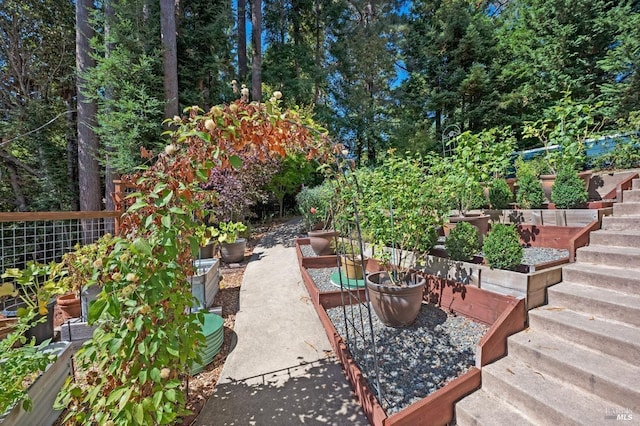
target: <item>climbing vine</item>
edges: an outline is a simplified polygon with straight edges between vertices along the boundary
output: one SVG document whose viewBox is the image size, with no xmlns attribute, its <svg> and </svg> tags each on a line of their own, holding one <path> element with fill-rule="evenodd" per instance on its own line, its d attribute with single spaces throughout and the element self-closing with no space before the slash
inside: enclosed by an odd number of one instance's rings
<svg viewBox="0 0 640 426">
<path fill-rule="evenodd" d="M 184 385 L 191 363 L 198 360 L 198 348 L 204 341 L 199 323 L 203 317 L 189 311 L 193 301 L 187 279 L 193 272 L 192 260 L 206 229 L 203 221 L 215 202 L 215 194 L 202 189 L 214 168 L 227 169 L 241 166 L 240 158 L 236 153 L 251 152 L 263 160 L 297 151 L 320 159 L 327 151 L 326 133 L 309 118 L 294 110 L 280 110 L 277 92 L 268 103 L 246 103 L 242 101 L 216 106 L 205 112 L 197 107 L 187 108 L 185 117 L 175 117 L 167 123 L 174 129 L 167 132 L 170 142 L 154 159 L 153 165 L 124 179 L 138 190 L 129 196 L 130 203 L 121 220 L 119 237 L 104 240 L 102 250 L 107 254 L 93 264 L 91 281 L 102 283 L 102 291 L 89 310 L 89 322 L 97 327 L 91 339 L 76 354 L 76 365 L 80 373 L 75 381 L 68 380 L 58 397 L 57 406 L 70 408 L 66 421 L 72 424 L 168 424 L 187 413 Z"/>
</svg>

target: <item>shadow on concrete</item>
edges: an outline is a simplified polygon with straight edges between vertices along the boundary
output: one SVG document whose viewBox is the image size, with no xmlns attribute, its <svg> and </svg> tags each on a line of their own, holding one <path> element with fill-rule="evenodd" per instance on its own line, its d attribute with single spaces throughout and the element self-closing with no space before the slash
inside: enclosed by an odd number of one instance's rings
<svg viewBox="0 0 640 426">
<path fill-rule="evenodd" d="M 270 232 L 261 239 L 258 245 L 265 248 L 271 248 L 281 244 L 285 247 L 295 247 L 295 239 L 301 236 L 304 232 L 303 223 L 301 218 L 295 218 L 279 226 L 275 230 Z"/>
<path fill-rule="evenodd" d="M 328 358 L 250 378 L 218 384 L 214 393 L 207 405 L 194 424 L 202 426 L 237 425 L 346 425 L 368 425 L 367 421 L 344 377 L 339 364 L 334 359 Z"/>
</svg>

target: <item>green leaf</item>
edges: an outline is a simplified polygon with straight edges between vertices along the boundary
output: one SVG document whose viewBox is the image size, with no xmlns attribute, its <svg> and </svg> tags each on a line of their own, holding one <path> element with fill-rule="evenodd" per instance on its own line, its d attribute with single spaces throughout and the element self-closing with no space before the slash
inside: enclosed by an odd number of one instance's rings
<svg viewBox="0 0 640 426">
<path fill-rule="evenodd" d="M 138 252 L 151 257 L 152 251 L 151 247 L 148 243 L 146 239 L 140 238 L 136 238 L 133 243 L 133 246 Z"/>
<path fill-rule="evenodd" d="M 95 322 L 96 320 L 100 318 L 103 312 L 107 306 L 107 300 L 99 298 L 89 305 L 88 317 L 89 323 Z"/>
<path fill-rule="evenodd" d="M 233 155 L 229 157 L 229 161 L 233 168 L 238 169 L 240 169 L 241 168 L 243 163 L 241 158 L 240 157 L 236 155 Z"/>
<path fill-rule="evenodd" d="M 175 402 L 176 400 L 177 395 L 176 394 L 176 390 L 174 389 L 169 389 L 164 392 L 166 399 L 170 401 L 171 402 Z"/>
<path fill-rule="evenodd" d="M 141 425 L 144 424 L 144 414 L 143 405 L 141 404 L 136 404 L 134 407 L 134 419 L 136 423 Z"/>
<path fill-rule="evenodd" d="M 164 216 L 163 215 L 161 221 L 163 226 L 166 228 L 171 228 L 171 217 L 167 215 Z"/>
</svg>

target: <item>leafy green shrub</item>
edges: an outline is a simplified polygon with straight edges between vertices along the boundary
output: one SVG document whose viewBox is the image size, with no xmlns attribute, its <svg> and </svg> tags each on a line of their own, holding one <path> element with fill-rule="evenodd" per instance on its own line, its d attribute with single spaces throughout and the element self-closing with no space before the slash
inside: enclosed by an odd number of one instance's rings
<svg viewBox="0 0 640 426">
<path fill-rule="evenodd" d="M 640 167 L 640 146 L 633 142 L 631 143 L 618 143 L 612 151 L 601 155 L 594 159 L 594 168 L 601 170 L 611 170 L 635 168 Z"/>
<path fill-rule="evenodd" d="M 493 179 L 490 185 L 489 190 L 489 201 L 492 208 L 500 210 L 509 208 L 509 203 L 513 202 L 513 194 L 507 183 L 505 179 Z"/>
<path fill-rule="evenodd" d="M 331 202 L 335 195 L 334 189 L 331 182 L 327 181 L 321 185 L 314 187 L 304 187 L 296 196 L 296 200 L 298 208 L 303 217 L 305 228 L 311 230 L 321 227 L 325 227 L 329 226 L 331 219 Z"/>
<path fill-rule="evenodd" d="M 494 224 L 489 234 L 485 237 L 483 245 L 483 253 L 487 264 L 492 268 L 512 270 L 516 268 L 521 262 L 523 257 L 523 249 L 521 245 L 519 236 L 514 226 L 503 224 Z"/>
<path fill-rule="evenodd" d="M 544 190 L 536 175 L 530 166 L 521 159 L 516 160 L 516 172 L 518 187 L 516 194 L 516 201 L 519 207 L 526 209 L 539 208 L 543 205 L 545 198 Z"/>
<path fill-rule="evenodd" d="M 588 201 L 588 193 L 584 181 L 580 178 L 575 170 L 568 166 L 564 166 L 559 170 L 554 184 L 552 188 L 551 197 L 552 202 L 559 208 L 566 209 L 579 207 Z"/>
<path fill-rule="evenodd" d="M 479 251 L 479 240 L 478 229 L 469 223 L 464 221 L 462 222 L 458 222 L 450 232 L 445 241 L 445 247 L 450 257 L 455 260 L 462 261 L 470 260 Z"/>
</svg>

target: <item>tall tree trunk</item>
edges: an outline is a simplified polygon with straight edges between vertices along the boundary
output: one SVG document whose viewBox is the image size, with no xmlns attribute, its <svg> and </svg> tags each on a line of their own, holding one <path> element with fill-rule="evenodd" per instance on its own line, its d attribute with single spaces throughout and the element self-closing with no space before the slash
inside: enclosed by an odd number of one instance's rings
<svg viewBox="0 0 640 426">
<path fill-rule="evenodd" d="M 246 33 L 246 0 L 238 0 L 237 12 L 238 14 L 237 18 L 238 32 L 238 56 L 239 78 L 240 82 L 245 82 L 247 74 L 247 56 Z"/>
<path fill-rule="evenodd" d="M 76 118 L 74 112 L 74 107 L 72 98 L 72 94 L 70 91 L 65 95 L 64 99 L 66 111 L 65 115 L 66 129 L 65 134 L 67 157 L 67 170 L 68 190 L 71 197 L 70 200 L 70 208 L 74 211 L 79 210 L 78 189 L 77 185 L 78 173 L 78 166 L 77 157 L 78 149 L 76 135 Z"/>
<path fill-rule="evenodd" d="M 113 196 L 115 189 L 114 181 L 117 177 L 116 172 L 111 165 L 109 159 L 110 154 L 113 150 L 112 146 L 105 149 L 107 157 L 105 163 L 105 191 L 104 195 L 106 210 L 111 211 L 115 211 L 115 204 Z M 104 13 L 105 17 L 104 34 L 106 42 L 105 49 L 105 55 L 108 59 L 113 49 L 113 45 L 110 39 L 111 28 L 114 23 L 114 13 L 113 4 L 118 0 L 104 0 Z M 105 97 L 108 101 L 113 99 L 113 86 L 108 86 L 105 91 Z"/>
<path fill-rule="evenodd" d="M 255 101 L 260 102 L 262 98 L 261 82 L 261 65 L 262 61 L 261 46 L 262 20 L 262 15 L 261 11 L 262 5 L 262 0 L 252 0 L 251 6 L 252 12 L 252 38 L 253 46 L 252 69 L 252 85 L 251 90 L 252 100 Z"/>
<path fill-rule="evenodd" d="M 27 210 L 26 200 L 22 191 L 21 186 L 19 180 L 18 174 L 14 166 L 6 161 L 5 166 L 9 174 L 11 186 L 13 190 L 15 198 L 15 203 L 19 211 L 23 212 Z"/>
<path fill-rule="evenodd" d="M 77 110 L 79 186 L 80 210 L 85 211 L 97 211 L 102 210 L 100 176 L 100 171 L 98 161 L 98 138 L 94 130 L 96 124 L 95 119 L 97 108 L 96 102 L 88 99 L 84 92 L 86 70 L 95 66 L 95 60 L 91 57 L 89 41 L 95 34 L 89 23 L 89 13 L 93 6 L 93 0 L 76 0 L 76 55 L 77 77 Z"/>
<path fill-rule="evenodd" d="M 177 66 L 176 24 L 175 21 L 175 0 L 160 0 L 161 18 L 161 34 L 163 53 L 164 92 L 165 106 L 165 117 L 170 118 L 179 114 L 178 89 Z"/>
</svg>

